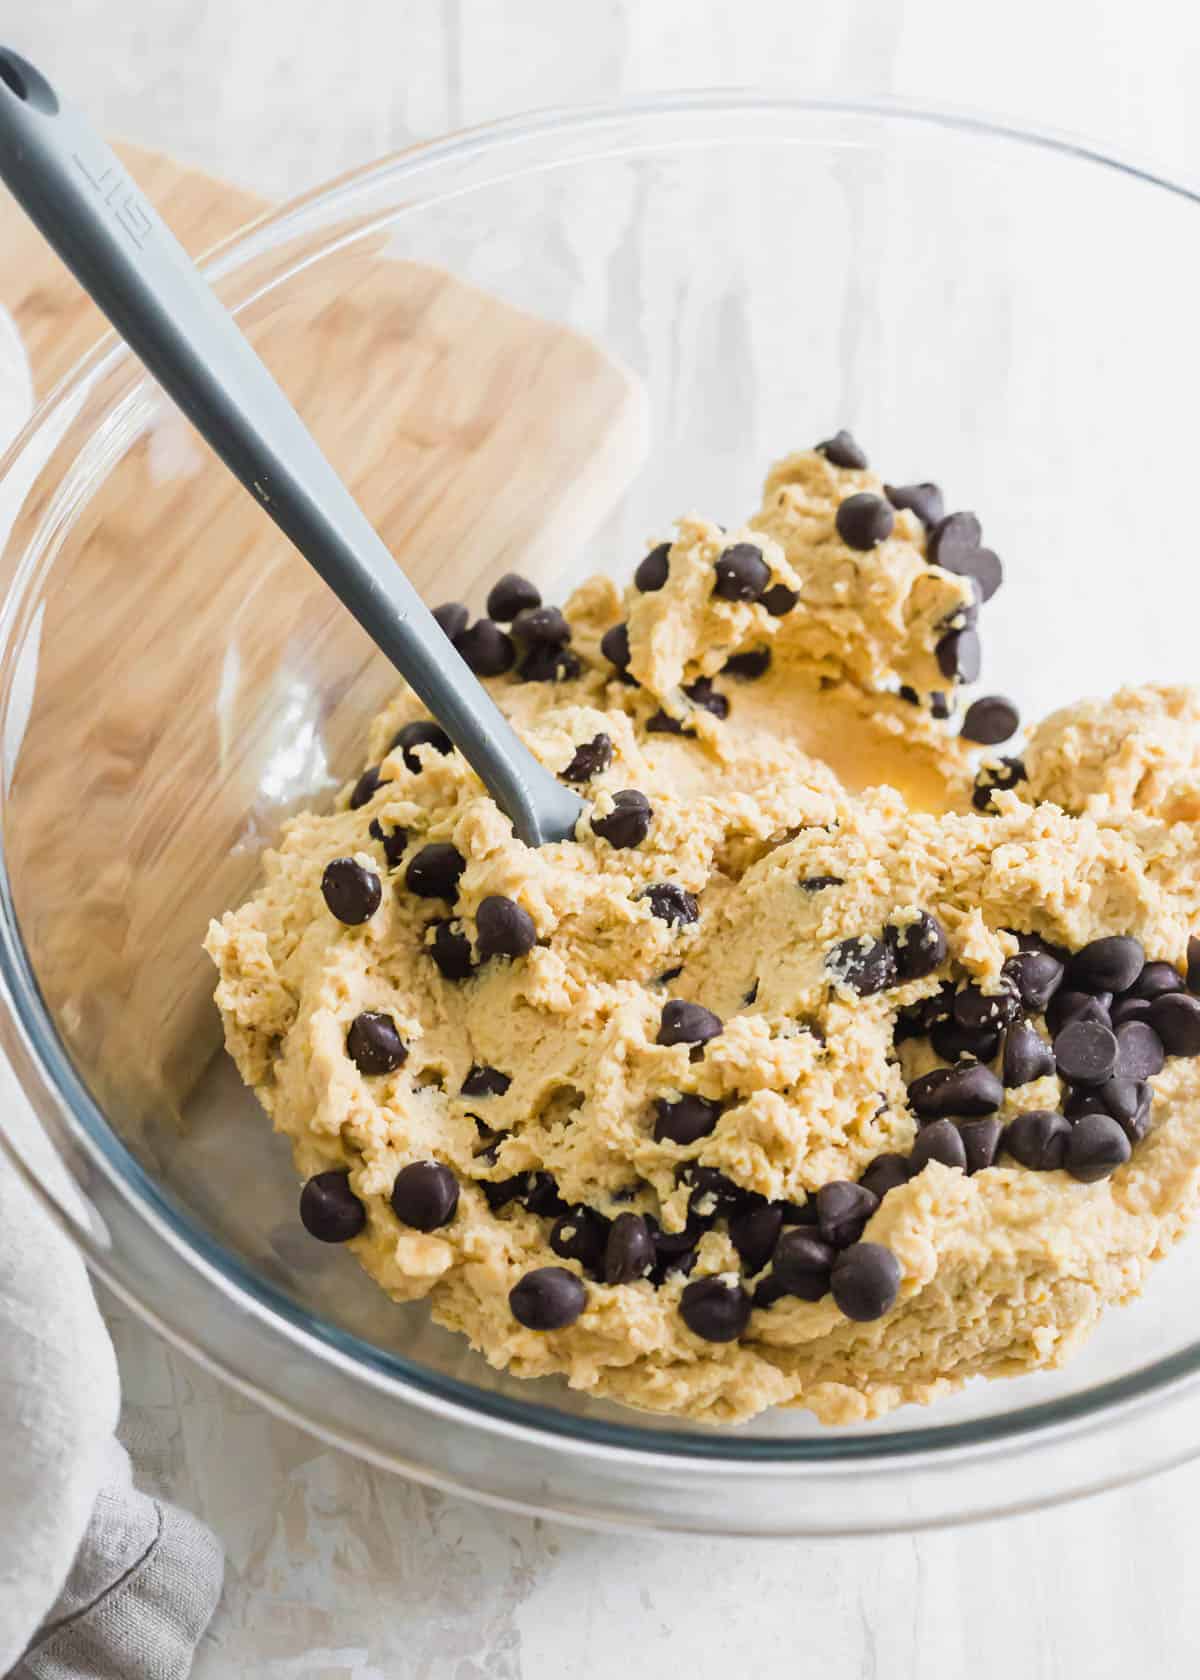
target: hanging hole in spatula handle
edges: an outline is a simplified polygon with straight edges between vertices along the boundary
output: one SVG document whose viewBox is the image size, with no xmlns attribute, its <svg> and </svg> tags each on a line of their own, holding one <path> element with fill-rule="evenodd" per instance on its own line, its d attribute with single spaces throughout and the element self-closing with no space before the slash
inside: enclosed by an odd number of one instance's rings
<svg viewBox="0 0 1200 1680">
<path fill-rule="evenodd" d="M 0 46 L 0 84 L 19 99 L 44 115 L 51 116 L 58 114 L 59 106 L 54 90 L 38 70 L 10 49 Z"/>
</svg>

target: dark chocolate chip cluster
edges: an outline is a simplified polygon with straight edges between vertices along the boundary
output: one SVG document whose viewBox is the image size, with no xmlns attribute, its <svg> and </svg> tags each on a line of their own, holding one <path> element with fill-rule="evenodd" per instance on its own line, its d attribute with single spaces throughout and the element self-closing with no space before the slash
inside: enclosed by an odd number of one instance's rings
<svg viewBox="0 0 1200 1680">
<path fill-rule="evenodd" d="M 432 614 L 470 669 L 479 677 L 496 677 L 514 669 L 519 680 L 531 682 L 559 682 L 577 678 L 583 666 L 570 646 L 571 628 L 559 608 L 544 605 L 538 588 L 529 580 L 510 572 L 494 583 L 486 599 L 486 615 L 472 622 L 466 605 L 452 601 L 435 608 Z"/>
<path fill-rule="evenodd" d="M 935 650 L 939 668 L 950 686 L 974 682 L 980 674 L 982 654 L 978 625 L 979 608 L 993 597 L 1003 582 L 1003 564 L 993 550 L 984 546 L 981 526 L 976 514 L 964 511 L 946 513 L 943 492 L 932 481 L 899 486 L 884 484 L 884 498 L 868 492 L 853 492 L 838 505 L 834 524 L 841 541 L 856 553 L 869 553 L 892 536 L 895 510 L 911 512 L 925 528 L 927 561 L 971 582 L 974 598 L 946 623 Z M 967 708 L 960 730 L 965 739 L 978 745 L 996 745 L 1012 737 L 1020 725 L 1017 707 L 1004 696 L 984 696 Z M 842 431 L 816 447 L 835 467 L 862 471 L 869 465 L 866 454 L 848 432 Z M 933 717 L 947 719 L 953 708 L 946 693 L 938 692 L 928 697 Z M 899 697 L 917 706 L 922 698 L 910 687 L 901 687 Z"/>
<path fill-rule="evenodd" d="M 1168 1056 L 1200 1056 L 1200 1000 L 1188 988 L 1200 978 L 1200 940 L 1190 940 L 1187 977 L 1166 961 L 1147 962 L 1139 940 L 1123 935 L 1100 937 L 1073 953 L 1031 934 L 1021 934 L 1021 950 L 1004 964 L 1001 990 L 985 994 L 974 983 L 945 981 L 937 994 L 898 1012 L 895 1040 L 925 1038 L 947 1065 L 913 1079 L 907 1094 L 920 1128 L 907 1164 L 910 1175 L 932 1158 L 970 1173 L 993 1165 L 1003 1156 L 1035 1171 L 1063 1169 L 1082 1182 L 1097 1182 L 1125 1163 L 1150 1126 L 1153 1091 L 1148 1080 L 1162 1071 Z M 1059 1080 L 1059 1099 L 1054 1108 L 1025 1110 L 1003 1125 L 997 1117 L 1007 1091 L 1050 1076 Z"/>
</svg>

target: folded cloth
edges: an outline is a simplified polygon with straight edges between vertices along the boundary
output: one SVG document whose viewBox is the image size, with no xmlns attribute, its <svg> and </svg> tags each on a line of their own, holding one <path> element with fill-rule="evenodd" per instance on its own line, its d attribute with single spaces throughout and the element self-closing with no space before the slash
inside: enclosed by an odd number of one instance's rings
<svg viewBox="0 0 1200 1680">
<path fill-rule="evenodd" d="M 62 1594 L 12 1674 L 12 1680 L 126 1680 L 180 1680 L 190 1672 L 196 1646 L 215 1609 L 222 1579 L 222 1554 L 213 1533 L 193 1517 L 134 1489 L 128 1455 L 116 1441 L 110 1439 L 105 1450 L 102 1485 Z"/>
<path fill-rule="evenodd" d="M 134 1488 L 127 1455 L 114 1438 L 120 1396 L 115 1356 L 79 1255 L 6 1158 L 0 1153 L 0 1439 L 0 1669 L 14 1680 L 183 1680 L 219 1597 L 223 1568 L 220 1547 L 210 1530 L 191 1516 Z M 23 1155 L 48 1171 L 38 1147 L 46 1144 L 26 1106 L 19 1125 L 12 1118 L 23 1101 L 8 1066 L 0 1060 L 0 1093 L 8 1137 L 20 1136 Z"/>
<path fill-rule="evenodd" d="M 120 1398 L 115 1357 L 79 1255 L 7 1161 L 0 1155 L 0 1414 L 0 1670 L 15 1680 L 184 1680 L 220 1594 L 224 1560 L 212 1532 L 195 1518 L 134 1488 L 128 1456 L 113 1436 Z M 0 1070 L 0 1100 L 20 1102 L 10 1070 Z M 32 1149 L 32 1121 L 23 1130 Z"/>
</svg>

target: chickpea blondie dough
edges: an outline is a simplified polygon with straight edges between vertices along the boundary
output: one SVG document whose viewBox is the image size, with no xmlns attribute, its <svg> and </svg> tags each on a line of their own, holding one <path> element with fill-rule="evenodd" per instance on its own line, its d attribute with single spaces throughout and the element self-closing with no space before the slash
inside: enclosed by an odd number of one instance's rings
<svg viewBox="0 0 1200 1680">
<path fill-rule="evenodd" d="M 1129 1300 L 1193 1214 L 1200 1182 L 1200 1069 L 1186 966 L 1200 914 L 1200 695 L 1151 687 L 1068 708 L 1032 729 L 1021 759 L 994 759 L 996 700 L 976 703 L 961 734 L 958 688 L 977 674 L 976 620 L 999 575 L 970 514 L 945 518 L 934 486 L 884 490 L 846 434 L 773 468 L 758 513 L 738 531 L 687 516 L 623 591 L 603 576 L 580 586 L 559 616 L 513 579 L 492 593 L 494 616 L 523 607 L 511 634 L 443 608 L 442 624 L 488 678 L 488 687 L 543 764 L 574 779 L 589 808 L 572 841 L 529 850 L 439 732 L 407 690 L 370 726 L 365 775 L 330 812 L 292 821 L 253 899 L 209 929 L 227 1046 L 308 1180 L 305 1222 L 319 1237 L 342 1240 L 394 1300 L 428 1297 L 435 1318 L 520 1377 L 562 1374 L 575 1389 L 687 1418 L 736 1422 L 774 1405 L 805 1406 L 827 1423 L 846 1424 L 947 1394 L 966 1380 L 1060 1365 L 1109 1305 Z"/>
</svg>

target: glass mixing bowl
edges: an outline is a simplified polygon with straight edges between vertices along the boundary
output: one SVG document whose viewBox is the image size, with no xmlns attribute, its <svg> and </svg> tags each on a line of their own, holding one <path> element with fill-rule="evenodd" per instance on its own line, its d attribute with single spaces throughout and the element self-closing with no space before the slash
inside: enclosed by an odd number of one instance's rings
<svg viewBox="0 0 1200 1680">
<path fill-rule="evenodd" d="M 381 162 L 264 219 L 215 255 L 208 271 L 399 557 L 434 600 L 465 591 L 516 563 L 560 588 L 597 566 L 625 573 L 677 513 L 697 506 L 724 521 L 747 512 L 770 459 L 849 425 L 891 480 L 937 477 L 955 505 L 978 508 L 1010 580 L 989 612 L 986 686 L 1018 696 L 1026 714 L 1128 681 L 1187 679 L 1194 669 L 1191 536 L 1174 467 L 1200 383 L 1200 214 L 1189 191 L 1071 145 L 925 112 L 714 94 L 507 122 Z M 0 627 L 3 870 L 0 933 L 5 1045 L 58 1159 L 44 1158 L 11 1102 L 0 1119 L 10 1148 L 108 1283 L 172 1340 L 277 1411 L 374 1462 L 479 1497 L 586 1521 L 752 1533 L 880 1531 L 988 1514 L 1089 1490 L 1183 1459 L 1200 1449 L 1195 1240 L 1157 1269 L 1140 1304 L 1113 1314 L 1065 1371 L 971 1386 L 954 1399 L 839 1432 L 800 1412 L 776 1412 L 738 1429 L 693 1428 L 497 1374 L 415 1307 L 393 1306 L 347 1256 L 302 1238 L 291 1159 L 223 1060 L 202 939 L 208 919 L 246 894 L 282 818 L 360 768 L 362 726 L 396 678 L 123 351 L 106 342 L 50 397 L 1 464 L 4 605 Z M 474 447 L 500 423 L 517 430 L 537 496 L 471 474 Z M 579 392 L 530 375 L 529 343 L 548 321 L 580 361 Z M 469 338 L 481 292 L 492 299 L 487 357 Z M 595 458 L 557 442 L 595 424 Z"/>
</svg>

